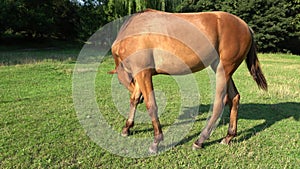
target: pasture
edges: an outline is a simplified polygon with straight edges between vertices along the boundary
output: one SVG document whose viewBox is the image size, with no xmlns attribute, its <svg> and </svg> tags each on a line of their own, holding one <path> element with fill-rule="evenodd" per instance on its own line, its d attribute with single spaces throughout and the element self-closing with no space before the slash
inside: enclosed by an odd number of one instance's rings
<svg viewBox="0 0 300 169">
<path fill-rule="evenodd" d="M 72 94 L 72 79 L 75 62 L 74 58 L 78 55 L 79 49 L 73 49 L 13 50 L 1 49 L 0 54 L 2 66 L 0 66 L 0 168 L 138 168 L 274 168 L 298 168 L 300 161 L 300 57 L 286 54 L 259 54 L 259 58 L 269 86 L 269 92 L 260 91 L 250 75 L 244 63 L 239 67 L 233 77 L 241 96 L 241 104 L 239 109 L 238 134 L 229 147 L 217 143 L 226 135 L 229 121 L 227 106 L 224 112 L 219 124 L 212 136 L 204 143 L 204 149 L 192 151 L 192 144 L 197 138 L 205 124 L 211 102 L 211 88 L 209 78 L 205 70 L 195 74 L 200 92 L 199 113 L 195 118 L 195 123 L 190 131 L 179 144 L 169 150 L 154 156 L 143 158 L 131 158 L 115 155 L 100 147 L 87 136 L 84 129 L 79 122 L 73 103 Z M 99 67 L 95 83 L 96 99 L 102 114 L 113 127 L 117 131 L 121 132 L 122 128 L 125 123 L 125 117 L 119 114 L 112 100 L 111 87 L 112 76 L 105 73 L 114 68 L 113 58 L 105 58 Z M 178 87 L 171 77 L 161 75 L 154 78 L 154 87 L 162 92 L 167 100 L 164 111 L 159 117 L 164 131 L 173 123 L 177 116 L 180 105 L 178 95 Z M 152 127 L 150 122 L 136 123 L 132 130 L 133 134 L 128 137 L 152 137 Z M 140 106 L 139 110 L 143 111 L 144 107 Z"/>
</svg>

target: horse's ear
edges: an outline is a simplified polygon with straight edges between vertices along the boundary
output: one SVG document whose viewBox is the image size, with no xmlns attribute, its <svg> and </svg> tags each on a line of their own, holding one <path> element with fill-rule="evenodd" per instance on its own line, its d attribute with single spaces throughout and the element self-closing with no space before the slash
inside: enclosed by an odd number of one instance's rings
<svg viewBox="0 0 300 169">
<path fill-rule="evenodd" d="M 116 69 L 112 70 L 106 73 L 111 74 L 116 74 L 118 72 L 115 70 Z"/>
</svg>

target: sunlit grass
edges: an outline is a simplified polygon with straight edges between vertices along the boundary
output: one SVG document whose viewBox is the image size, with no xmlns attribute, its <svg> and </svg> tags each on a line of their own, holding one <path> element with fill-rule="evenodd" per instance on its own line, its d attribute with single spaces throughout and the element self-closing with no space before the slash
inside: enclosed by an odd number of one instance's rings
<svg viewBox="0 0 300 169">
<path fill-rule="evenodd" d="M 72 76 L 74 65 L 74 61 L 50 59 L 26 64 L 16 64 L 0 67 L 0 154 L 0 168 L 135 168 L 297 168 L 300 162 L 300 122 L 300 87 L 299 83 L 300 57 L 282 54 L 259 54 L 263 71 L 267 79 L 269 86 L 268 92 L 260 91 L 250 76 L 244 62 L 233 76 L 241 95 L 241 102 L 239 114 L 238 135 L 233 141 L 230 147 L 218 144 L 219 140 L 226 135 L 229 120 L 227 107 L 224 113 L 219 125 L 211 137 L 205 144 L 205 148 L 197 151 L 192 151 L 191 146 L 198 136 L 205 123 L 211 103 L 211 88 L 207 71 L 203 71 L 195 74 L 200 92 L 199 109 L 199 115 L 195 117 L 196 123 L 180 144 L 157 156 L 134 159 L 115 155 L 97 145 L 86 134 L 78 119 L 74 108 L 72 94 Z M 115 67 L 112 59 L 106 59 L 99 68 L 96 80 L 96 99 L 101 112 L 116 131 L 121 131 L 126 119 L 126 112 L 119 113 L 112 100 L 111 89 L 112 76 L 105 73 Z M 162 100 L 161 106 L 166 106 L 160 117 L 165 132 L 177 117 L 180 105 L 177 83 L 170 76 L 156 76 L 154 80 L 154 88 L 163 94 L 159 95 L 167 100 L 165 104 Z M 142 120 L 148 117 L 149 121 L 138 122 L 132 130 L 133 135 L 129 136 L 133 138 L 144 137 L 152 137 L 153 133 L 151 123 L 144 106 L 142 104 L 139 110 L 144 115 L 139 115 Z M 129 96 L 123 99 L 129 104 Z M 23 55 L 36 55 L 29 52 Z M 59 52 L 54 54 L 59 57 Z M 46 57 L 47 53 L 41 54 Z M 17 57 L 17 53 L 12 54 Z"/>
</svg>

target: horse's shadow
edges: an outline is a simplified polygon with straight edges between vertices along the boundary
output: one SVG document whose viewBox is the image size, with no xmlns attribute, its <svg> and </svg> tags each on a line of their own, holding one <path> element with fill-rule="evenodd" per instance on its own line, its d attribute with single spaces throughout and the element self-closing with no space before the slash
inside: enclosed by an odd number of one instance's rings
<svg viewBox="0 0 300 169">
<path fill-rule="evenodd" d="M 299 121 L 300 119 L 300 103 L 294 102 L 284 102 L 286 103 L 268 104 L 260 104 L 256 103 L 240 104 L 239 109 L 238 119 L 255 120 L 264 120 L 264 122 L 255 126 L 251 127 L 247 129 L 239 127 L 238 123 L 238 128 L 239 130 L 237 136 L 242 135 L 244 136 L 235 138 L 235 142 L 242 142 L 251 138 L 255 136 L 256 133 L 262 132 L 266 129 L 270 127 L 277 122 L 282 120 L 287 119 L 292 117 L 294 120 Z M 192 115 L 189 113 L 198 109 L 199 113 L 204 112 L 209 112 L 212 105 L 202 105 L 195 107 L 185 108 L 184 112 L 179 118 L 187 120 L 175 124 L 176 125 L 183 125 L 187 123 L 195 123 L 207 120 L 206 118 L 198 118 L 195 120 L 190 120 Z M 189 135 L 184 138 L 179 142 L 168 146 L 182 145 L 193 140 L 197 139 L 201 131 L 199 128 L 199 132 Z M 229 125 L 229 113 L 228 106 L 226 106 L 219 125 Z M 215 143 L 219 142 L 223 139 L 221 138 L 215 140 L 209 140 L 205 142 L 204 146 L 208 146 Z M 147 129 L 139 130 L 135 130 L 135 133 L 146 132 L 154 131 L 151 127 Z M 174 124 L 162 124 L 163 128 Z M 217 126 L 216 130 L 219 128 Z M 224 137 L 226 134 L 224 132 Z"/>
<path fill-rule="evenodd" d="M 300 119 L 300 103 L 294 102 L 284 102 L 286 103 L 268 104 L 260 104 L 254 103 L 244 104 L 240 104 L 239 110 L 238 119 L 255 120 L 264 120 L 264 122 L 262 123 L 247 129 L 241 129 L 237 135 L 243 135 L 243 137 L 239 137 L 234 141 L 241 142 L 249 139 L 255 135 L 255 133 L 263 132 L 266 129 L 270 127 L 277 122 L 282 120 L 287 119 L 292 117 L 294 120 L 299 121 Z M 227 106 L 222 116 L 221 121 L 219 125 L 229 125 L 229 112 Z M 179 144 L 183 144 L 197 138 L 201 131 L 194 134 L 183 139 Z M 200 108 L 199 112 L 208 112 L 211 105 L 199 105 Z M 222 137 L 220 139 L 212 141 L 208 141 L 205 145 L 210 145 L 221 141 Z M 224 133 L 224 137 L 225 135 L 227 133 Z"/>
</svg>

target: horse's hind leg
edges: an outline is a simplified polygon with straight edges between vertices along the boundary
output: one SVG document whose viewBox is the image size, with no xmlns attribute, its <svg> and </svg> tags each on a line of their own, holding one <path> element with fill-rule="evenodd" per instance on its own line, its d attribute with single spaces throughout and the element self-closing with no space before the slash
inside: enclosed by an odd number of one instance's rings
<svg viewBox="0 0 300 169">
<path fill-rule="evenodd" d="M 122 133 L 122 136 L 128 136 L 130 132 L 130 127 L 131 129 L 134 125 L 134 119 L 137 106 L 139 104 L 141 96 L 141 92 L 138 84 L 135 84 L 134 87 L 133 91 L 130 97 L 130 110 L 128 118 L 126 121 L 125 127 L 124 125 L 121 135 Z"/>
<path fill-rule="evenodd" d="M 226 95 L 227 91 L 227 79 L 229 79 L 226 75 L 224 71 L 223 66 L 221 62 L 219 63 L 216 62 L 212 67 L 216 73 L 216 89 L 215 98 L 213 106 L 213 111 L 212 115 L 208 121 L 208 122 L 205 127 L 201 133 L 199 138 L 193 145 L 193 149 L 201 148 L 202 147 L 204 142 L 211 134 L 211 133 L 216 126 L 217 125 L 217 121 L 220 117 L 223 111 L 224 107 L 224 99 Z"/>
<path fill-rule="evenodd" d="M 232 79 L 231 77 L 228 83 L 227 96 L 227 103 L 229 104 L 230 110 L 230 119 L 228 131 L 227 136 L 220 142 L 223 144 L 229 144 L 233 137 L 234 138 L 236 136 L 237 132 L 237 126 L 238 112 L 238 108 L 239 104 L 240 96 Z"/>
</svg>

